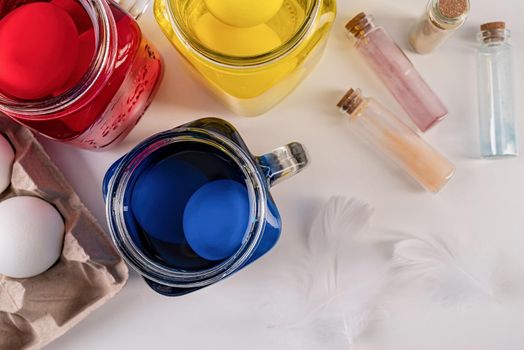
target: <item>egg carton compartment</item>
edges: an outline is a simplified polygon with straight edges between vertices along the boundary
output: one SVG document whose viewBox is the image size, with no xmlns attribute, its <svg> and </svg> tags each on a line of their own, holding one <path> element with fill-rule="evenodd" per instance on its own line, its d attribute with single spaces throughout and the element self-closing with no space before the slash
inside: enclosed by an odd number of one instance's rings
<svg viewBox="0 0 524 350">
<path fill-rule="evenodd" d="M 8 139 L 16 152 L 10 187 L 0 195 L 0 201 L 14 196 L 27 195 L 39 197 L 54 205 L 65 220 L 65 230 L 64 243 L 60 259 L 47 271 L 33 278 L 15 279 L 0 275 L 0 349 L 39 349 L 60 336 L 119 292 L 128 280 L 128 268 L 116 252 L 103 230 L 53 163 L 30 131 L 0 115 L 0 133 Z"/>
</svg>

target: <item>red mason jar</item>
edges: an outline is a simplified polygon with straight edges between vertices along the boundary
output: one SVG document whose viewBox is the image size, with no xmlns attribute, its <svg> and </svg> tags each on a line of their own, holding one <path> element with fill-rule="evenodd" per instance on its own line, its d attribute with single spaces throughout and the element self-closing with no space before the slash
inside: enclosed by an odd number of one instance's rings
<svg viewBox="0 0 524 350">
<path fill-rule="evenodd" d="M 25 100 L 15 97 L 0 89 L 0 111 L 19 123 L 29 127 L 36 132 L 54 140 L 89 149 L 101 149 L 124 138 L 136 124 L 151 102 L 161 79 L 163 71 L 161 58 L 157 50 L 144 38 L 136 21 L 143 7 L 137 8 L 137 3 L 131 3 L 136 6 L 130 10 L 135 16 L 131 15 L 112 0 L 54 0 L 75 8 L 86 12 L 91 23 L 94 36 L 94 55 L 82 78 L 64 91 L 34 100 Z M 0 21 L 12 12 L 23 6 L 37 2 L 51 2 L 35 0 L 2 0 L 0 4 Z M 73 14 L 73 21 L 78 20 Z"/>
</svg>

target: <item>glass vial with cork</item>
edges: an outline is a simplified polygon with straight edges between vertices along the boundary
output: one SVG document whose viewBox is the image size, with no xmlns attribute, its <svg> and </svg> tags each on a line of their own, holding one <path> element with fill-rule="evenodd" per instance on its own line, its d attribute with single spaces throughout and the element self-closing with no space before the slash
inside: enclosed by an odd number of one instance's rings
<svg viewBox="0 0 524 350">
<path fill-rule="evenodd" d="M 350 34 L 356 38 L 356 48 L 362 57 L 370 66 L 380 78 L 419 129 L 424 132 L 429 129 L 447 116 L 448 110 L 440 99 L 425 81 L 402 50 L 386 32 L 383 28 L 375 25 L 373 18 L 364 13 L 360 13 L 346 24 L 346 28 Z"/>
<path fill-rule="evenodd" d="M 479 108 L 479 122 L 481 157 L 510 157 L 518 155 L 518 147 L 515 127 L 513 58 L 512 47 L 509 42 L 510 33 L 504 22 L 490 22 L 482 25 L 478 36 L 480 44 L 477 54 L 477 77 Z"/>
<path fill-rule="evenodd" d="M 364 142 L 374 145 L 376 149 L 383 153 L 426 189 L 431 192 L 436 193 L 440 191 L 454 174 L 455 167 L 444 157 L 423 140 L 419 135 L 378 102 L 371 98 L 363 97 L 360 90 L 350 89 L 344 96 L 337 105 L 342 113 L 349 115 L 350 127 Z"/>
<path fill-rule="evenodd" d="M 430 0 L 425 13 L 412 29 L 410 35 L 410 42 L 414 50 L 418 53 L 423 54 L 427 54 L 437 49 L 457 30 L 465 23 L 470 10 L 470 4 L 469 0 Z"/>
</svg>

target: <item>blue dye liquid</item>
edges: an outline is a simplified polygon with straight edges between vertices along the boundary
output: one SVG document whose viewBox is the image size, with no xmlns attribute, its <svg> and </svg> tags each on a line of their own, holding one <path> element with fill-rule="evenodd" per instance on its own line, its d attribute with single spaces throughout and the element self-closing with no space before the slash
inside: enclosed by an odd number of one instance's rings
<svg viewBox="0 0 524 350">
<path fill-rule="evenodd" d="M 186 271 L 192 271 L 210 268 L 229 256 L 240 247 L 247 225 L 249 206 L 243 174 L 234 162 L 215 148 L 201 143 L 183 142 L 165 147 L 151 154 L 134 173 L 124 197 L 124 202 L 128 209 L 125 214 L 126 223 L 134 243 L 150 258 L 165 266 Z M 222 186 L 215 186 L 224 182 L 216 180 L 227 180 L 235 183 L 233 190 L 224 190 Z M 184 230 L 184 222 L 189 230 L 189 235 Z M 186 210 L 191 198 L 193 205 Z"/>
</svg>

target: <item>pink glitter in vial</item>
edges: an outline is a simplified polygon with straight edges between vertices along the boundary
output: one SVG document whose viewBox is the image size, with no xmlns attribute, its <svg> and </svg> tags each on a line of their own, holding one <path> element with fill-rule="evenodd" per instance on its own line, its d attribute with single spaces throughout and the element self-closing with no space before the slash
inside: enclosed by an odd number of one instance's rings
<svg viewBox="0 0 524 350">
<path fill-rule="evenodd" d="M 377 74 L 419 129 L 424 132 L 447 116 L 448 110 L 441 100 L 427 84 L 401 49 L 391 38 L 382 27 L 376 27 L 371 16 L 361 13 L 347 23 L 346 28 L 357 40 L 356 48 Z"/>
</svg>

